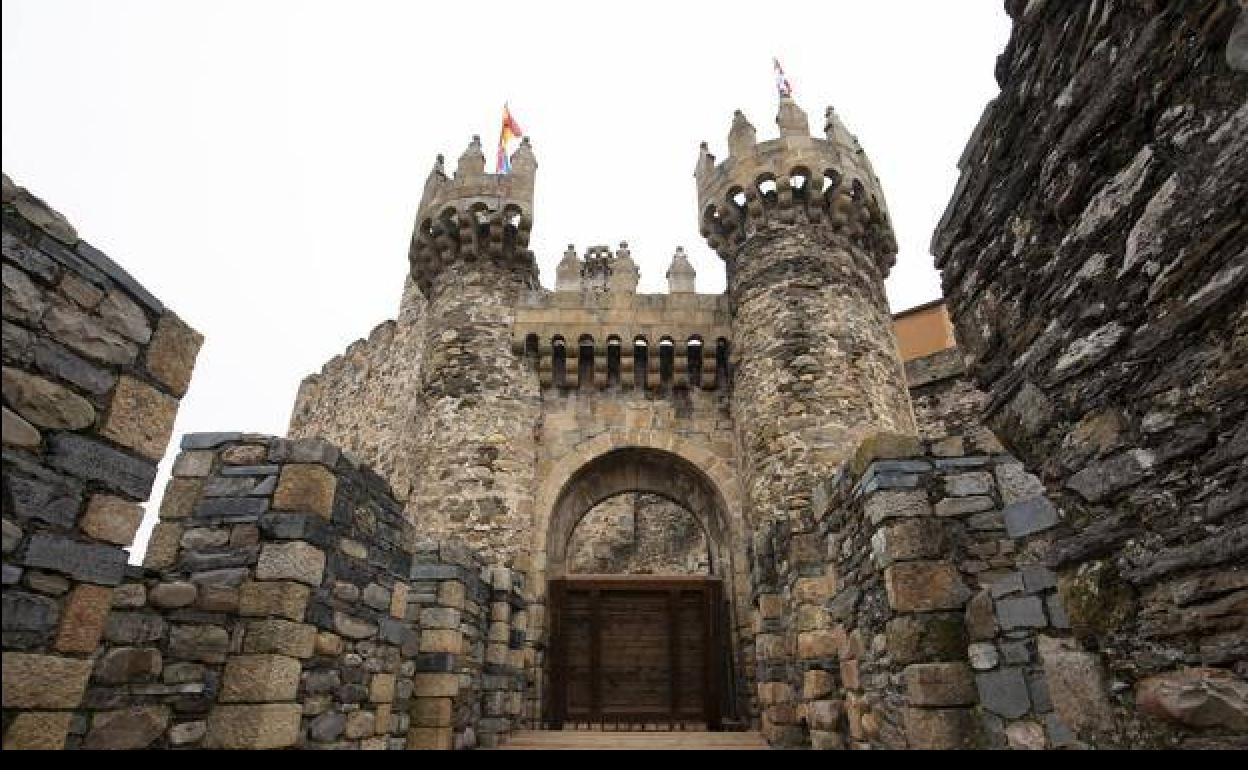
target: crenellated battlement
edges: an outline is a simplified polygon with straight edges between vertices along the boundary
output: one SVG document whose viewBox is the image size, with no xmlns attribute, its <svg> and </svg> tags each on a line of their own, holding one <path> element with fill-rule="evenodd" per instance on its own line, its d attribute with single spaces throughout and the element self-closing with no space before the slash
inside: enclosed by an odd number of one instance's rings
<svg viewBox="0 0 1248 770">
<path fill-rule="evenodd" d="M 439 155 L 425 185 L 417 216 L 409 253 L 413 275 L 422 292 L 427 295 L 435 276 L 446 266 L 460 259 L 468 261 L 490 259 L 509 264 L 531 275 L 533 282 L 537 280 L 536 261 L 528 247 L 532 224 L 534 187 L 537 163 L 527 137 L 512 157 L 512 171 L 506 175 L 485 173 L 485 159 L 479 136 L 475 137 L 461 156 L 453 177 L 446 176 L 443 156 Z"/>
<path fill-rule="evenodd" d="M 806 223 L 831 225 L 879 255 L 884 273 L 894 264 L 897 247 L 882 189 L 864 152 L 830 106 L 825 115 L 825 139 L 811 136 L 807 114 L 790 97 L 782 97 L 777 119 L 780 138 L 758 142 L 756 130 L 740 110 L 735 113 L 728 140 L 730 156 L 718 164 L 704 141 L 696 169 L 700 231 L 719 256 L 726 258 L 767 224 L 790 225 Z"/>
</svg>

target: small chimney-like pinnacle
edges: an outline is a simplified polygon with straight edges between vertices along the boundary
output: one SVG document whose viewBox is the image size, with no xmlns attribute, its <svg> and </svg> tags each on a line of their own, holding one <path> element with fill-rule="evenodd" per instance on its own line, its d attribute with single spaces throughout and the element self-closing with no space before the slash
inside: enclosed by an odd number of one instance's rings
<svg viewBox="0 0 1248 770">
<path fill-rule="evenodd" d="M 809 119 L 805 111 L 789 96 L 781 96 L 776 122 L 779 128 L 781 137 L 795 136 L 810 137 Z"/>
<path fill-rule="evenodd" d="M 687 256 L 683 247 L 677 247 L 666 275 L 669 285 L 669 292 L 673 294 L 682 293 L 694 293 L 696 289 L 696 273 Z"/>
<path fill-rule="evenodd" d="M 742 156 L 751 151 L 757 141 L 756 130 L 741 110 L 736 110 L 734 116 L 728 139 L 730 155 Z"/>
<path fill-rule="evenodd" d="M 525 136 L 522 140 L 520 146 L 511 157 L 512 169 L 513 173 L 530 174 L 536 171 L 537 167 L 537 163 L 529 137 Z"/>
<path fill-rule="evenodd" d="M 459 160 L 456 171 L 456 177 L 472 177 L 484 175 L 485 160 L 479 135 L 473 135 L 472 141 Z"/>
</svg>

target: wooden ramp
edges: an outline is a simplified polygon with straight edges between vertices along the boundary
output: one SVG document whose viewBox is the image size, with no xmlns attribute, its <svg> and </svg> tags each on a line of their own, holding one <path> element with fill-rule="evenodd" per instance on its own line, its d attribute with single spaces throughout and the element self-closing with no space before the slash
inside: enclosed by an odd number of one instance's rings
<svg viewBox="0 0 1248 770">
<path fill-rule="evenodd" d="M 759 732 L 637 732 L 552 730 L 548 731 L 520 731 L 513 734 L 498 750 L 759 750 L 769 748 Z"/>
</svg>

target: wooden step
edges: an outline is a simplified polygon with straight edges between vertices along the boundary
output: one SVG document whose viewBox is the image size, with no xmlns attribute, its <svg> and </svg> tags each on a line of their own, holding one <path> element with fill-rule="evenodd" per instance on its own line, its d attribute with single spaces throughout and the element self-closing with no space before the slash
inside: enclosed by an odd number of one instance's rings
<svg viewBox="0 0 1248 770">
<path fill-rule="evenodd" d="M 548 731 L 521 731 L 512 734 L 499 749 L 504 750 L 759 750 L 769 748 L 759 732 L 634 732 L 554 730 Z"/>
</svg>

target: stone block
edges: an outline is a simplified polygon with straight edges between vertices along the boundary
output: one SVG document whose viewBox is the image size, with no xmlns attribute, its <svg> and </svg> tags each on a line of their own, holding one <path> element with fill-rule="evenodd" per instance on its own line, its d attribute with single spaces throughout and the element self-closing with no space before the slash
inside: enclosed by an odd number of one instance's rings
<svg viewBox="0 0 1248 770">
<path fill-rule="evenodd" d="M 164 705 L 142 705 L 119 710 L 96 713 L 93 717 L 91 727 L 83 743 L 83 748 L 91 750 L 109 749 L 113 750 L 142 749 L 151 746 L 164 732 L 170 718 L 170 708 Z"/>
<path fill-rule="evenodd" d="M 179 453 L 174 463 L 172 473 L 173 477 L 203 478 L 211 475 L 215 454 L 212 450 L 190 450 Z"/>
<path fill-rule="evenodd" d="M 947 475 L 943 478 L 945 493 L 951 497 L 988 496 L 992 494 L 995 488 L 995 482 L 992 474 L 985 471 L 973 472 Z"/>
<path fill-rule="evenodd" d="M 298 689 L 302 665 L 297 658 L 271 654 L 245 654 L 233 656 L 226 662 L 219 699 L 222 703 L 242 702 L 294 701 Z"/>
<path fill-rule="evenodd" d="M 1045 729 L 1040 723 L 1032 721 L 1019 721 L 1006 726 L 1006 735 L 1009 748 L 1016 750 L 1042 750 L 1046 748 Z"/>
<path fill-rule="evenodd" d="M 317 650 L 317 630 L 315 626 L 279 619 L 252 620 L 247 623 L 242 648 L 244 653 L 272 653 L 302 659 L 312 657 Z"/>
<path fill-rule="evenodd" d="M 1042 628 L 1048 625 L 1042 602 L 1038 597 L 1002 598 L 995 603 L 997 620 L 1002 629 L 1007 630 L 1022 628 Z"/>
<path fill-rule="evenodd" d="M 844 634 L 833 631 L 819 630 L 799 634 L 797 639 L 798 653 L 798 658 L 804 660 L 833 658 L 839 655 L 841 646 L 844 641 Z"/>
<path fill-rule="evenodd" d="M 812 730 L 837 730 L 845 712 L 845 703 L 840 700 L 817 700 L 807 704 L 806 712 L 809 725 Z"/>
<path fill-rule="evenodd" d="M 782 596 L 775 594 L 763 594 L 758 597 L 758 609 L 761 618 L 765 620 L 777 619 L 783 617 L 786 607 L 785 601 Z"/>
<path fill-rule="evenodd" d="M 189 746 L 197 743 L 205 737 L 207 730 L 207 721 L 193 721 L 178 724 L 170 728 L 168 732 L 170 744 L 175 747 Z"/>
<path fill-rule="evenodd" d="M 975 725 L 972 711 L 965 709 L 931 709 L 910 707 L 905 709 L 904 720 L 906 735 L 910 748 L 921 750 L 957 750 L 974 748 Z"/>
<path fill-rule="evenodd" d="M 87 584 L 76 585 L 64 603 L 61 624 L 55 644 L 56 651 L 63 652 L 93 653 L 99 644 L 111 607 L 113 591 L 110 587 Z"/>
<path fill-rule="evenodd" d="M 3 445 L 27 449 L 37 449 L 41 442 L 41 435 L 35 427 L 5 406 L 2 410 L 3 421 L 0 425 L 0 436 L 3 440 Z"/>
<path fill-rule="evenodd" d="M 813 669 L 805 672 L 803 676 L 802 699 L 808 701 L 821 699 L 835 692 L 837 686 L 835 676 L 830 672 L 817 669 Z"/>
<path fill-rule="evenodd" d="M 1248 732 L 1248 684 L 1229 670 L 1209 668 L 1186 668 L 1145 678 L 1136 685 L 1136 703 L 1139 710 L 1146 715 L 1191 728 L 1204 729 L 1221 729 L 1242 735 Z"/>
<path fill-rule="evenodd" d="M 148 498 L 156 473 L 156 465 L 154 461 L 134 457 L 113 447 L 83 435 L 71 433 L 55 433 L 48 440 L 48 462 L 51 467 L 64 471 L 88 482 L 96 482 L 131 499 L 144 500 Z"/>
<path fill-rule="evenodd" d="M 262 546 L 256 570 L 256 580 L 289 580 L 304 583 L 314 587 L 319 586 L 324 573 L 326 558 L 323 551 L 308 543 L 299 541 L 284 543 L 267 543 Z"/>
<path fill-rule="evenodd" d="M 159 515 L 162 520 L 186 519 L 191 517 L 195 506 L 202 496 L 203 486 L 203 478 L 172 478 L 167 484 L 160 504 Z M 190 453 L 183 453 L 184 457 Z"/>
<path fill-rule="evenodd" d="M 4 709 L 72 709 L 80 705 L 92 668 L 92 661 L 47 655 L 12 652 L 5 651 L 2 657 L 2 685 L 1 689 Z"/>
<path fill-rule="evenodd" d="M 839 666 L 841 681 L 845 689 L 850 690 L 861 690 L 862 686 L 860 670 L 860 662 L 856 659 L 841 659 Z"/>
<path fill-rule="evenodd" d="M 152 587 L 148 594 L 150 603 L 157 608 L 166 609 L 173 609 L 190 606 L 195 603 L 198 596 L 198 588 L 194 583 L 183 581 L 175 581 L 164 583 L 160 583 Z"/>
<path fill-rule="evenodd" d="M 902 520 L 894 525 L 881 529 L 872 536 L 872 546 L 878 562 L 882 566 L 895 562 L 928 559 L 943 556 L 947 550 L 947 540 L 943 523 L 937 519 L 927 518 Z"/>
<path fill-rule="evenodd" d="M 838 582 L 835 574 L 828 574 L 818 577 L 800 577 L 794 583 L 792 591 L 792 599 L 797 602 L 822 603 L 833 597 L 837 590 Z"/>
<path fill-rule="evenodd" d="M 4 735 L 3 750 L 59 750 L 64 749 L 74 716 L 73 712 L 43 712 L 29 711 L 16 714 Z"/>
<path fill-rule="evenodd" d="M 209 717 L 205 743 L 207 747 L 226 749 L 272 749 L 293 747 L 298 744 L 300 736 L 301 708 L 298 704 L 272 703 L 268 704 L 244 704 L 221 705 L 214 708 Z"/>
<path fill-rule="evenodd" d="M 14 639 L 10 632 L 31 632 L 39 641 L 34 644 L 40 644 L 56 627 L 60 618 L 60 607 L 57 601 L 51 598 L 20 591 L 6 591 L 3 596 L 3 611 L 0 615 L 6 646 L 15 647 Z"/>
<path fill-rule="evenodd" d="M 239 599 L 239 614 L 246 616 L 276 616 L 295 621 L 303 621 L 311 592 L 307 586 L 298 583 L 269 581 L 261 582 L 245 582 L 240 588 Z"/>
<path fill-rule="evenodd" d="M 334 630 L 343 636 L 353 640 L 367 639 L 374 636 L 378 633 L 378 626 L 371 621 L 341 612 L 335 611 L 333 615 Z"/>
<path fill-rule="evenodd" d="M 864 513 L 871 525 L 878 525 L 882 522 L 891 519 L 918 517 L 932 515 L 932 508 L 927 498 L 927 492 L 922 489 L 887 489 L 877 491 L 867 496 L 864 505 Z"/>
<path fill-rule="evenodd" d="M 850 461 L 850 469 L 854 478 L 862 475 L 870 464 L 877 460 L 901 460 L 923 456 L 922 444 L 917 437 L 908 435 L 880 432 L 865 437 L 855 451 Z"/>
<path fill-rule="evenodd" d="M 108 364 L 128 365 L 137 359 L 138 348 L 134 343 L 106 328 L 99 319 L 85 313 L 58 297 L 50 304 L 42 318 L 43 325 L 52 338 L 80 353 Z"/>
<path fill-rule="evenodd" d="M 132 645 L 158 641 L 164 636 L 166 627 L 164 619 L 160 615 L 137 612 L 114 612 L 107 619 L 104 635 L 109 641 L 118 644 Z"/>
<path fill-rule="evenodd" d="M 171 437 L 178 406 L 177 400 L 130 376 L 121 376 L 119 380 L 110 403 L 105 421 L 101 429 L 101 435 L 135 451 L 154 462 L 158 462 L 162 457 Z"/>
<path fill-rule="evenodd" d="M 171 311 L 166 310 L 158 322 L 146 355 L 146 368 L 160 383 L 164 385 L 176 396 L 181 397 L 186 393 L 197 356 L 203 341 L 203 336 L 188 326 Z"/>
<path fill-rule="evenodd" d="M 1039 532 L 1045 531 L 1057 525 L 1058 521 L 1057 510 L 1047 498 L 1040 496 L 1010 504 L 1002 511 L 1007 534 L 1013 538 L 1019 538 Z"/>
<path fill-rule="evenodd" d="M 176 625 L 170 629 L 168 654 L 174 659 L 214 663 L 224 662 L 229 648 L 229 635 L 224 628 L 210 625 Z"/>
<path fill-rule="evenodd" d="M 420 652 L 441 652 L 453 654 L 460 654 L 463 649 L 463 635 L 459 630 L 441 629 L 427 629 L 421 631 L 420 646 Z"/>
<path fill-rule="evenodd" d="M 346 715 L 338 711 L 328 711 L 321 714 L 311 721 L 308 728 L 308 736 L 311 740 L 322 743 L 327 743 L 337 740 L 343 733 L 346 722 Z"/>
<path fill-rule="evenodd" d="M 428 727 L 443 727 L 452 725 L 453 707 L 453 699 L 448 697 L 419 697 L 412 701 L 411 713 L 412 723 L 417 726 Z"/>
<path fill-rule="evenodd" d="M 943 562 L 906 562 L 892 565 L 885 570 L 885 585 L 890 605 L 896 612 L 923 612 L 946 609 L 960 609 L 970 595 L 954 565 Z"/>
<path fill-rule="evenodd" d="M 906 694 L 911 706 L 970 706 L 976 703 L 976 689 L 972 672 L 965 663 L 927 663 L 907 666 L 903 672 Z"/>
<path fill-rule="evenodd" d="M 344 737 L 351 740 L 356 740 L 371 736 L 375 733 L 375 713 L 365 710 L 357 710 L 347 714 L 344 727 Z"/>
<path fill-rule="evenodd" d="M 410 750 L 441 750 L 448 751 L 453 748 L 453 735 L 450 727 L 411 727 L 408 732 L 406 747 Z"/>
<path fill-rule="evenodd" d="M 110 495 L 97 494 L 90 498 L 86 511 L 80 521 L 80 525 L 84 533 L 98 540 L 121 546 L 129 546 L 142 520 L 143 510 L 138 504 Z"/>
<path fill-rule="evenodd" d="M 1006 719 L 1016 719 L 1028 713 L 1031 707 L 1030 697 L 1026 681 L 1021 669 L 1015 668 L 1003 668 L 998 670 L 975 674 L 976 683 L 980 704 L 983 708 Z"/>
<path fill-rule="evenodd" d="M 10 408 L 31 424 L 45 429 L 78 430 L 91 426 L 95 420 L 95 410 L 89 401 L 61 385 L 13 367 L 2 368 L 3 395 Z"/>
<path fill-rule="evenodd" d="M 370 688 L 369 701 L 376 703 L 388 703 L 393 701 L 395 696 L 395 690 L 396 678 L 394 674 L 386 673 L 374 673 L 370 681 Z"/>
<path fill-rule="evenodd" d="M 114 546 L 76 541 L 65 537 L 43 533 L 35 533 L 29 539 L 23 561 L 24 566 L 49 570 L 66 574 L 77 580 L 101 585 L 114 586 L 120 583 L 124 574 L 126 559 L 126 552 Z"/>
<path fill-rule="evenodd" d="M 152 648 L 121 647 L 112 649 L 105 653 L 95 665 L 93 677 L 96 681 L 106 684 L 120 684 L 143 681 L 152 681 L 161 675 L 163 662 L 162 655 L 158 649 Z"/>
<path fill-rule="evenodd" d="M 966 607 L 966 627 L 969 638 L 974 641 L 991 640 L 996 636 L 997 626 L 992 595 L 990 589 L 982 589 L 971 598 Z"/>
<path fill-rule="evenodd" d="M 451 673 L 418 673 L 413 675 L 413 694 L 419 698 L 435 698 L 454 697 L 459 693 L 459 678 L 457 674 Z"/>
<path fill-rule="evenodd" d="M 273 509 L 285 511 L 303 511 L 315 513 L 326 519 L 331 519 L 337 479 L 331 471 L 322 465 L 310 464 L 289 464 L 283 467 L 273 499 Z"/>
<path fill-rule="evenodd" d="M 936 504 L 934 511 L 937 516 L 946 517 L 954 517 L 984 512 L 993 510 L 996 505 L 992 497 L 986 496 L 968 496 L 966 497 L 948 497 L 941 500 Z"/>
<path fill-rule="evenodd" d="M 389 611 L 391 617 L 398 619 L 402 619 L 406 617 L 408 599 L 410 590 L 407 584 L 402 582 L 396 582 L 391 592 Z"/>
<path fill-rule="evenodd" d="M 171 567 L 176 563 L 183 529 L 181 525 L 175 522 L 165 521 L 158 521 L 149 538 L 143 564 L 144 568 L 160 571 Z"/>
</svg>

